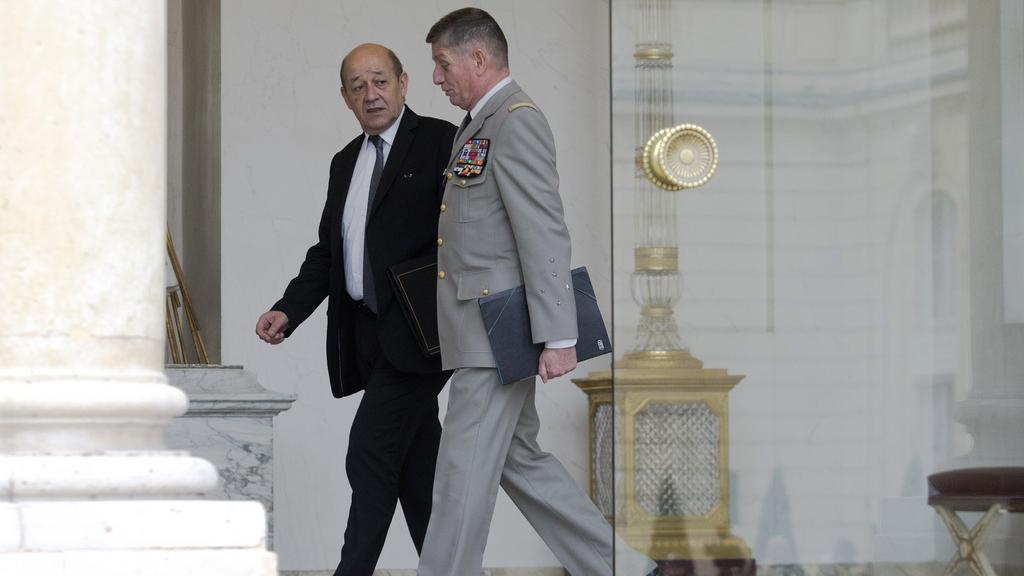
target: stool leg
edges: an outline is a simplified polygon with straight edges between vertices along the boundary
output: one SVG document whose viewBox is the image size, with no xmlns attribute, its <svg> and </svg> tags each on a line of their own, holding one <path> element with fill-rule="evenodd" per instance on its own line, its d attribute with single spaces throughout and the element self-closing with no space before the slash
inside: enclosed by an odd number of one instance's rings
<svg viewBox="0 0 1024 576">
<path fill-rule="evenodd" d="M 989 531 L 997 524 L 1005 510 L 1001 504 L 993 504 L 971 530 L 970 536 L 972 545 L 972 551 L 969 558 L 972 567 L 978 576 L 997 576 L 984 552 L 984 542 Z"/>
<path fill-rule="evenodd" d="M 946 576 L 950 576 L 964 563 L 968 564 L 977 576 L 997 576 L 992 566 L 984 552 L 984 540 L 990 530 L 998 521 L 1005 510 L 1000 504 L 995 504 L 989 508 L 973 528 L 969 529 L 963 521 L 952 511 L 943 506 L 936 506 L 936 510 L 946 525 L 957 547 L 956 552 L 945 572 Z"/>
<path fill-rule="evenodd" d="M 969 548 L 970 537 L 970 533 L 968 528 L 958 516 L 952 511 L 943 506 L 937 505 L 936 511 L 947 527 L 956 546 L 956 550 L 952 559 L 944 572 L 944 576 L 952 576 L 960 566 L 963 563 L 967 561 L 967 556 L 965 553 L 965 543 Z"/>
</svg>

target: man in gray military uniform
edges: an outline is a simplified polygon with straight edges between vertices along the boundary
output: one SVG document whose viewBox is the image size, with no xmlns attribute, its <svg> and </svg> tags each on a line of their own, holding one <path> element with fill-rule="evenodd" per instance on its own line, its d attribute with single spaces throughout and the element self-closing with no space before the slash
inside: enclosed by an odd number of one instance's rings
<svg viewBox="0 0 1024 576">
<path fill-rule="evenodd" d="M 612 575 L 613 530 L 560 463 L 537 445 L 539 422 L 535 404 L 535 378 L 504 385 L 500 383 L 477 301 L 481 296 L 525 284 L 533 341 L 546 344 L 537 366 L 542 381 L 569 373 L 576 365 L 577 322 L 570 273 L 571 243 L 559 194 L 553 137 L 545 116 L 509 76 L 506 39 L 497 22 L 485 11 L 466 7 L 446 15 L 431 28 L 427 36 L 435 66 L 433 78 L 453 104 L 468 112 L 455 140 L 445 177 L 447 182 L 439 219 L 437 296 L 439 331 L 443 369 L 457 369 L 450 381 L 449 405 L 444 423 L 433 488 L 433 508 L 418 569 L 418 576 L 479 576 L 499 483 L 571 574 L 582 576 Z"/>
</svg>

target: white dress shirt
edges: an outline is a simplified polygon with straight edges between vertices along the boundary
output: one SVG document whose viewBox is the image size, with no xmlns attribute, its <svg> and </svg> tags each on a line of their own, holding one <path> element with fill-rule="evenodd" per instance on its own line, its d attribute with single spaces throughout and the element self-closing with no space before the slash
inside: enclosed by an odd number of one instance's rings
<svg viewBox="0 0 1024 576">
<path fill-rule="evenodd" d="M 363 143 L 358 155 L 349 186 L 341 224 L 343 242 L 345 281 L 346 288 L 350 296 L 356 301 L 363 300 L 363 270 L 365 231 L 369 199 L 369 188 L 376 157 L 376 148 L 365 133 Z M 380 134 L 383 144 L 383 157 L 386 162 L 404 112 L 404 106 L 402 112 L 390 127 Z"/>
<path fill-rule="evenodd" d="M 490 99 L 500 90 L 512 82 L 511 76 L 506 76 L 492 87 L 470 110 L 470 117 L 474 119 Z M 576 345 L 578 339 L 563 339 L 546 342 L 545 345 L 546 348 L 568 348 Z"/>
<path fill-rule="evenodd" d="M 500 90 L 512 82 L 511 76 L 506 76 L 492 87 L 484 96 L 482 96 L 469 112 L 471 118 L 475 118 L 490 99 L 492 97 Z"/>
</svg>

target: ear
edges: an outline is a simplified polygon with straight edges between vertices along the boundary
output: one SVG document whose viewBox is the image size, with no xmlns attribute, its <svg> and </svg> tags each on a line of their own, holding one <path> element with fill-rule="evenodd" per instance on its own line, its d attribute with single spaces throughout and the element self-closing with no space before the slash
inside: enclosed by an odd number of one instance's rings
<svg viewBox="0 0 1024 576">
<path fill-rule="evenodd" d="M 399 78 L 399 82 L 401 91 L 401 94 L 403 99 L 406 97 L 408 88 L 408 75 L 404 70 Z"/>
<path fill-rule="evenodd" d="M 470 54 L 470 57 L 473 64 L 476 75 L 480 76 L 486 73 L 490 63 L 490 59 L 487 53 L 481 47 L 475 47 Z"/>
</svg>

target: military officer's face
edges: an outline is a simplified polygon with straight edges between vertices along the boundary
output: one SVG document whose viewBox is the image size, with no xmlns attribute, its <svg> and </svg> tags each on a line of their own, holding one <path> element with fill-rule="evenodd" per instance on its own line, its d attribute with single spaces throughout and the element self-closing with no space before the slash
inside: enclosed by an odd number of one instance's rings
<svg viewBox="0 0 1024 576">
<path fill-rule="evenodd" d="M 451 47 L 445 46 L 439 43 L 433 43 L 431 47 L 432 51 L 432 58 L 435 64 L 432 78 L 434 83 L 440 87 L 452 104 L 467 111 L 471 110 L 473 106 L 486 91 L 481 92 L 478 86 L 481 68 L 476 57 L 475 50 L 467 48 Z"/>
<path fill-rule="evenodd" d="M 399 77 L 384 47 L 372 45 L 363 45 L 352 51 L 345 60 L 341 93 L 349 109 L 353 111 L 364 132 L 371 135 L 383 132 L 397 119 L 404 107 L 408 81 L 408 76 L 404 71 Z"/>
</svg>

